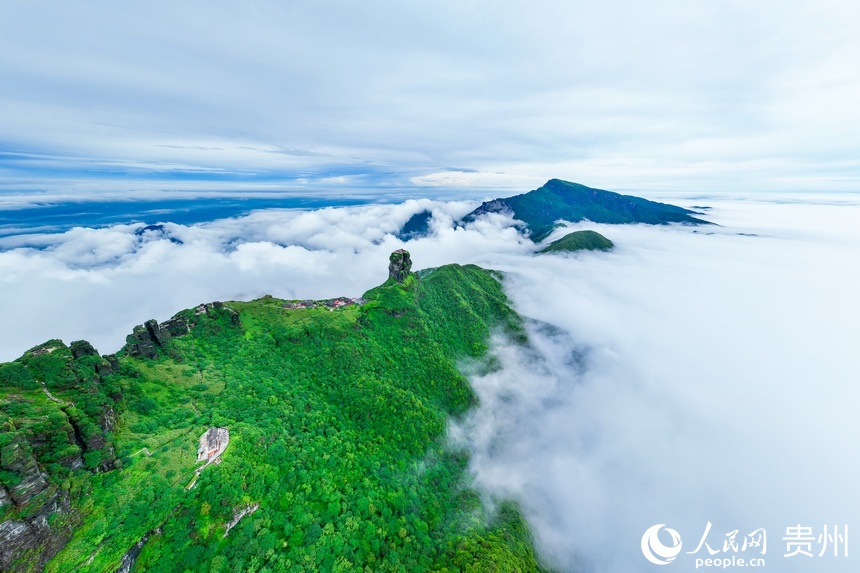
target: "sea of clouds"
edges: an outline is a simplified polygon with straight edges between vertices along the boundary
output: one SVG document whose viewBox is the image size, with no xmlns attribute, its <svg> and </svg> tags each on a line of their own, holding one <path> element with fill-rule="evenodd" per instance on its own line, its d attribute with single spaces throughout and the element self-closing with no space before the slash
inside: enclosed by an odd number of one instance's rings
<svg viewBox="0 0 860 573">
<path fill-rule="evenodd" d="M 541 554 L 560 569 L 614 573 L 652 570 L 639 549 L 644 530 L 662 523 L 680 532 L 684 552 L 667 569 L 692 570 L 695 549 L 708 521 L 713 524 L 707 543 L 722 554 L 724 534 L 738 529 L 738 540 L 759 527 L 767 529 L 767 564 L 775 571 L 851 571 L 852 557 L 816 556 L 786 557 L 785 527 L 813 526 L 817 537 L 825 526 L 860 526 L 860 464 L 856 455 L 860 369 L 860 276 L 856 266 L 860 245 L 860 197 L 846 194 L 828 197 L 796 195 L 745 200 L 728 196 L 671 196 L 673 203 L 712 206 L 705 217 L 719 226 L 572 225 L 597 230 L 617 243 L 613 252 L 534 256 L 535 246 L 511 227 L 511 218 L 495 215 L 456 229 L 451 223 L 475 207 L 475 203 L 411 200 L 399 205 L 374 205 L 306 211 L 272 210 L 191 226 L 164 223 L 163 229 L 142 230 L 142 224 L 0 238 L 1 360 L 10 360 L 47 338 L 88 339 L 103 353 L 118 351 L 133 326 L 151 318 L 164 320 L 180 309 L 213 300 L 248 299 L 268 294 L 283 298 L 357 296 L 386 279 L 388 253 L 405 245 L 419 269 L 452 262 L 477 264 L 506 271 L 505 287 L 518 312 L 530 318 L 531 349 L 518 348 L 499 338 L 494 346 L 503 368 L 472 380 L 482 403 L 469 418 L 451 428 L 452 439 L 471 447 L 474 478 L 489 500 L 507 496 L 518 499 L 535 531 Z M 427 208 L 433 212 L 431 236 L 404 244 L 395 234 L 410 216 Z"/>
</svg>

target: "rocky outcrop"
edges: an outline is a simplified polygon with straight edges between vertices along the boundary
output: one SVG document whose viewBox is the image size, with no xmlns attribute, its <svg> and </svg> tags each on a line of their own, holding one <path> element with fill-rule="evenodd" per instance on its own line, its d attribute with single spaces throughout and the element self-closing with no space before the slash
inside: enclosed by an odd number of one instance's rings
<svg viewBox="0 0 860 573">
<path fill-rule="evenodd" d="M 80 340 L 66 346 L 61 340 L 52 340 L 33 348 L 13 363 L 0 365 L 0 387 L 9 392 L 6 396 L 16 405 L 13 409 L 0 409 L 0 565 L 0 571 L 39 571 L 68 541 L 76 517 L 69 509 L 72 501 L 59 485 L 75 470 L 108 471 L 116 466 L 112 434 L 116 424 L 118 403 L 122 398 L 120 390 L 106 377 L 120 368 L 116 356 L 101 357 L 89 342 Z"/>
<path fill-rule="evenodd" d="M 47 476 L 41 471 L 28 442 L 19 434 L 11 432 L 15 429 L 10 425 L 3 432 L 12 439 L 0 448 L 0 471 L 4 477 L 0 484 L 0 511 L 12 508 L 11 518 L 0 522 L 0 571 L 10 571 L 41 570 L 45 563 L 63 547 L 70 537 L 70 532 L 60 531 L 50 526 L 48 518 L 58 512 L 69 512 L 68 498 L 47 480 Z"/>
<path fill-rule="evenodd" d="M 0 571 L 18 572 L 29 571 L 42 571 L 46 563 L 62 549 L 71 537 L 72 529 L 68 522 L 72 521 L 70 514 L 70 505 L 67 497 L 63 492 L 55 491 L 48 497 L 37 511 L 24 517 L 0 522 Z M 50 520 L 51 516 L 65 516 L 66 525 L 58 526 L 56 522 L 52 525 Z"/>
<path fill-rule="evenodd" d="M 153 319 L 147 321 L 142 325 L 134 327 L 133 332 L 126 339 L 125 351 L 131 356 L 137 358 L 146 358 L 153 359 L 158 357 L 161 350 L 164 350 L 167 342 L 170 338 L 170 333 L 166 331 L 162 331 L 157 321 Z"/>
<path fill-rule="evenodd" d="M 160 324 L 161 331 L 166 331 L 171 337 L 179 337 L 188 334 L 190 331 L 191 327 L 187 318 L 181 315 L 177 315 Z"/>
<path fill-rule="evenodd" d="M 214 317 L 220 314 L 226 314 L 229 318 L 231 324 L 235 326 L 240 326 L 239 313 L 220 302 L 219 301 L 199 305 L 191 311 L 184 311 L 175 315 L 160 325 L 161 331 L 167 333 L 171 336 L 178 337 L 189 333 L 193 327 L 199 323 L 200 317 L 205 316 L 210 316 Z"/>
<path fill-rule="evenodd" d="M 513 214 L 513 208 L 503 199 L 493 199 L 482 204 L 466 217 L 464 220 L 468 222 L 474 220 L 480 216 L 488 213 Z"/>
<path fill-rule="evenodd" d="M 200 322 L 201 317 L 207 316 L 215 318 L 225 314 L 233 326 L 240 326 L 239 313 L 218 301 L 210 303 L 202 304 L 190 311 L 182 311 L 161 324 L 154 320 L 150 320 L 134 328 L 132 334 L 127 337 L 124 349 L 128 355 L 137 358 L 144 358 L 155 359 L 167 350 L 169 339 L 186 335 Z"/>
<path fill-rule="evenodd" d="M 115 414 L 102 413 L 98 419 L 99 424 L 96 426 L 80 412 L 73 408 L 64 408 L 74 432 L 74 441 L 83 454 L 100 453 L 101 460 L 91 468 L 98 472 L 111 470 L 116 462 L 113 448 L 108 441 L 108 435 L 105 426 L 112 428 L 115 424 Z M 112 413 L 112 408 L 108 411 Z"/>
<path fill-rule="evenodd" d="M 32 499 L 45 491 L 49 486 L 34 457 L 30 446 L 19 433 L 14 433 L 14 427 L 10 424 L 3 432 L 11 436 L 11 440 L 0 448 L 0 468 L 4 475 L 3 484 L 6 498 L 19 507 L 29 503 Z"/>
<path fill-rule="evenodd" d="M 69 346 L 73 359 L 78 359 L 87 356 L 98 356 L 98 354 L 94 347 L 87 340 L 72 341 Z"/>
<path fill-rule="evenodd" d="M 389 278 L 403 283 L 410 274 L 412 266 L 412 263 L 409 252 L 403 249 L 399 249 L 390 254 L 389 274 Z"/>
<path fill-rule="evenodd" d="M 199 306 L 195 309 L 195 315 L 215 313 L 225 313 L 229 318 L 230 323 L 234 326 L 238 327 L 242 325 L 240 319 L 238 312 L 233 309 L 226 306 L 222 303 L 217 301 L 216 302 L 204 304 Z"/>
<path fill-rule="evenodd" d="M 100 377 L 104 377 L 119 371 L 119 362 L 115 354 L 102 355 L 102 361 L 96 365 L 96 371 Z M 118 401 L 119 397 L 114 400 Z"/>
</svg>

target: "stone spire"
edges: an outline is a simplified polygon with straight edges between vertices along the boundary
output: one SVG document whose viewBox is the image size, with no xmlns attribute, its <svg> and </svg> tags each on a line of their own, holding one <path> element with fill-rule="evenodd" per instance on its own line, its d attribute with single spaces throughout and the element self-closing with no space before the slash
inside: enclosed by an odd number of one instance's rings
<svg viewBox="0 0 860 573">
<path fill-rule="evenodd" d="M 399 282 L 404 282 L 411 272 L 412 263 L 409 252 L 403 249 L 399 249 L 390 254 L 389 274 L 389 278 L 392 278 Z"/>
</svg>

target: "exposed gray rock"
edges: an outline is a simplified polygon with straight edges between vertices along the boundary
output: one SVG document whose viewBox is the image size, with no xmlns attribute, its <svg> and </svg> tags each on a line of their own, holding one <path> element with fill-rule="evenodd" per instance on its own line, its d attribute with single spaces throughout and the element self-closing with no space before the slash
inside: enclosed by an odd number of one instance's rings
<svg viewBox="0 0 860 573">
<path fill-rule="evenodd" d="M 409 252 L 403 249 L 399 249 L 390 254 L 389 275 L 389 279 L 393 279 L 399 282 L 404 282 L 411 272 L 412 263 Z"/>
<path fill-rule="evenodd" d="M 41 506 L 37 511 L 22 519 L 11 519 L 0 523 L 0 571 L 40 571 L 44 569 L 45 564 L 61 550 L 71 537 L 71 527 L 52 527 L 49 523 L 49 517 L 55 514 L 68 514 L 70 509 L 67 497 L 60 492 L 54 492 Z M 35 551 L 25 563 L 12 563 L 23 555 Z"/>
<path fill-rule="evenodd" d="M 467 216 L 466 221 L 470 221 L 475 219 L 481 215 L 488 213 L 513 214 L 513 210 L 509 204 L 503 199 L 494 199 L 484 203 Z"/>
<path fill-rule="evenodd" d="M 91 431 L 87 433 L 84 432 L 84 420 L 77 411 L 67 408 L 64 410 L 67 415 L 74 432 L 75 442 L 84 454 L 97 451 L 103 452 L 103 458 L 97 467 L 97 471 L 107 471 L 111 469 L 116 461 L 113 448 L 109 446 L 107 437 L 104 431 L 104 426 L 111 424 L 115 424 L 115 414 L 111 415 L 104 413 L 100 416 L 99 420 L 102 431 Z"/>
<path fill-rule="evenodd" d="M 115 354 L 102 355 L 103 360 L 95 366 L 99 377 L 105 377 L 119 370 L 119 362 Z"/>
<path fill-rule="evenodd" d="M 11 476 L 13 485 L 0 485 L 0 507 L 11 505 L 18 509 L 26 509 L 25 517 L 19 517 L 13 512 L 13 518 L 0 522 L 0 571 L 41 570 L 46 562 L 62 548 L 70 537 L 70 532 L 52 531 L 47 518 L 56 512 L 69 512 L 67 497 L 49 484 L 33 456 L 29 445 L 21 435 L 16 434 L 11 441 L 0 449 L 0 468 L 7 476 Z M 20 558 L 27 551 L 32 553 L 27 562 L 13 565 L 13 561 Z"/>
<path fill-rule="evenodd" d="M 69 347 L 73 358 L 76 359 L 86 356 L 97 356 L 98 354 L 94 347 L 87 340 L 80 340 L 76 341 L 72 341 Z"/>
<path fill-rule="evenodd" d="M 168 332 L 172 337 L 179 337 L 189 333 L 190 331 L 190 326 L 188 321 L 184 316 L 176 315 L 160 325 L 161 330 Z"/>
<path fill-rule="evenodd" d="M 152 319 L 144 323 L 144 326 L 148 332 L 152 340 L 160 347 L 164 347 L 167 341 L 170 337 L 169 333 L 166 333 L 161 330 L 156 320 Z"/>
<path fill-rule="evenodd" d="M 199 317 L 216 313 L 226 313 L 229 317 L 231 323 L 235 326 L 240 326 L 239 313 L 218 301 L 210 303 L 200 304 L 194 309 L 192 314 L 188 311 L 184 311 L 175 315 L 166 321 L 160 324 L 160 328 L 161 332 L 173 337 L 177 337 L 185 335 L 189 333 L 193 327 L 199 323 Z"/>
<path fill-rule="evenodd" d="M 132 333 L 126 339 L 125 351 L 131 356 L 138 358 L 156 358 L 167 348 L 169 340 L 174 337 L 180 337 L 189 333 L 198 323 L 200 317 L 214 313 L 226 313 L 232 325 L 239 327 L 241 324 L 238 312 L 217 301 L 210 303 L 202 304 L 191 311 L 184 311 L 175 315 L 161 324 L 154 320 L 150 320 L 134 328 Z M 114 370 L 119 367 L 115 360 L 108 366 Z"/>
<path fill-rule="evenodd" d="M 114 573 L 129 573 L 132 569 L 136 561 L 144 546 L 153 534 L 158 535 L 162 533 L 161 527 L 149 532 L 139 541 L 132 546 L 122 557 L 120 566 Z"/>
<path fill-rule="evenodd" d="M 40 471 L 37 463 L 33 456 L 29 445 L 19 434 L 15 434 L 12 440 L 0 449 L 0 468 L 5 472 L 14 476 L 17 483 L 7 486 L 8 495 L 16 506 L 21 506 L 27 503 L 34 497 L 45 491 L 49 485 Z"/>
<path fill-rule="evenodd" d="M 161 350 L 163 350 L 170 337 L 169 333 L 161 330 L 155 319 L 146 321 L 143 325 L 134 326 L 133 332 L 126 339 L 126 344 L 125 348 L 129 355 L 136 358 L 146 358 L 153 359 L 158 357 Z"/>
<path fill-rule="evenodd" d="M 116 413 L 113 408 L 109 408 L 101 413 L 100 420 L 100 426 L 103 432 L 112 432 L 116 425 Z"/>
</svg>

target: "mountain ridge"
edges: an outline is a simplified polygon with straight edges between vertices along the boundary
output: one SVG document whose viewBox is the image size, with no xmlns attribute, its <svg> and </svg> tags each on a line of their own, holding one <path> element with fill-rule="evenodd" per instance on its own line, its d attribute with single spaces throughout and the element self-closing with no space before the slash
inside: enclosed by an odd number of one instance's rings
<svg viewBox="0 0 860 573">
<path fill-rule="evenodd" d="M 636 223 L 657 224 L 679 223 L 688 224 L 707 224 L 707 222 L 690 216 L 696 212 L 678 206 L 656 202 L 630 195 L 625 195 L 557 179 L 550 179 L 547 183 L 536 189 L 523 194 L 486 201 L 466 216 L 462 221 L 469 222 L 489 213 L 506 213 L 523 222 L 526 231 L 535 242 L 543 240 L 553 229 L 557 220 L 576 222 L 587 220 L 597 223 L 622 224 Z"/>
<path fill-rule="evenodd" d="M 4 423 L 0 480 L 4 492 L 39 474 L 47 486 L 19 503 L 5 496 L 0 506 L 4 571 L 115 571 L 123 562 L 130 571 L 183 571 L 304 567 L 319 570 L 466 570 L 474 567 L 529 571 L 544 570 L 535 556 L 531 535 L 515 505 L 507 502 L 490 511 L 469 486 L 468 455 L 445 443 L 445 420 L 463 415 L 477 400 L 457 366 L 458 359 L 488 360 L 489 336 L 497 327 L 524 341 L 523 321 L 510 307 L 496 273 L 471 265 L 447 265 L 414 274 L 407 252 L 392 253 L 389 281 L 365 293 L 362 304 L 301 306 L 273 298 L 208 304 L 181 311 L 161 325 L 151 320 L 136 329 L 117 356 L 100 357 L 88 343 L 49 342 L 0 367 L 0 422 Z M 194 480 L 198 437 L 211 428 L 229 428 L 230 446 Z M 62 423 L 62 409 L 85 414 L 113 408 L 110 424 L 97 417 L 77 430 L 46 433 L 41 417 Z M 40 525 L 25 549 L 14 541 L 30 517 Z M 6 450 L 28 455 L 10 458 Z"/>
</svg>

